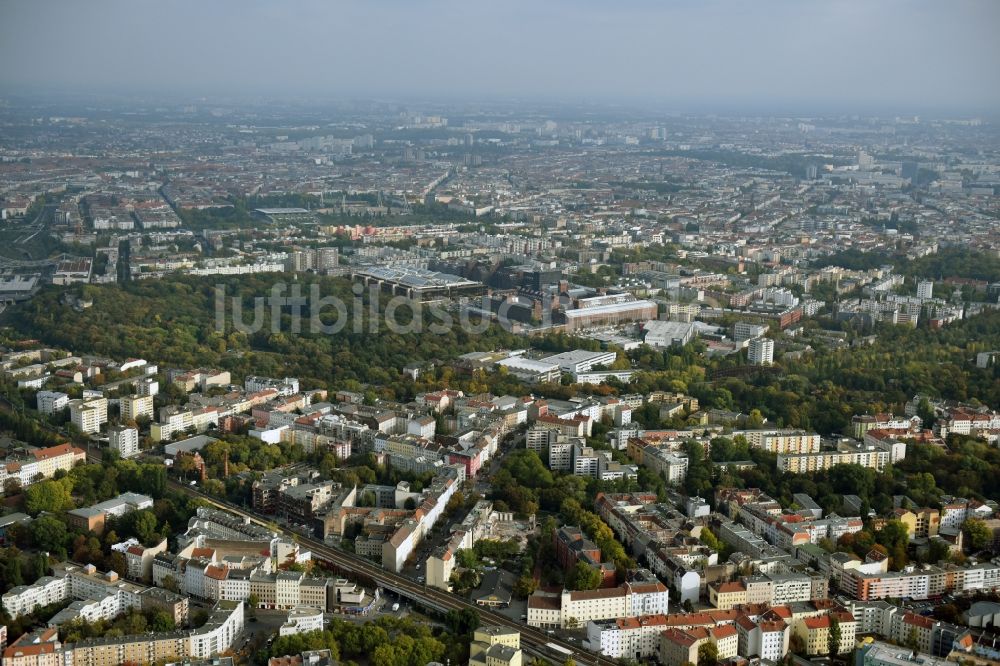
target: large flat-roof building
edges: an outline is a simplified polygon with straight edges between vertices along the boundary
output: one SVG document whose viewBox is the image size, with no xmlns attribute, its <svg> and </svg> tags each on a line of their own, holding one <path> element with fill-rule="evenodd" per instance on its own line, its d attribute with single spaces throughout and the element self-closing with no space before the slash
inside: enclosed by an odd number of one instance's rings
<svg viewBox="0 0 1000 666">
<path fill-rule="evenodd" d="M 595 306 L 565 311 L 565 331 L 572 331 L 599 326 L 609 326 L 636 321 L 656 319 L 658 308 L 655 302 L 647 300 L 636 300 Z"/>
<path fill-rule="evenodd" d="M 316 222 L 315 215 L 307 209 L 294 207 L 275 207 L 273 208 L 258 208 L 253 210 L 253 216 L 274 223 L 283 222 L 287 223 L 294 222 Z"/>
<path fill-rule="evenodd" d="M 504 368 L 512 375 L 526 382 L 537 383 L 554 382 L 559 381 L 561 374 L 559 366 L 552 362 L 530 359 L 518 356 L 514 356 L 497 362 L 497 366 Z"/>
<path fill-rule="evenodd" d="M 24 275 L 17 274 L 13 275 L 0 276 L 0 302 L 9 303 L 30 299 L 38 290 L 40 286 L 38 276 L 36 275 Z"/>
<path fill-rule="evenodd" d="M 353 277 L 367 286 L 377 285 L 381 291 L 394 295 L 400 295 L 423 302 L 457 298 L 481 296 L 485 291 L 485 285 L 453 274 L 415 268 L 399 267 L 367 267 L 355 271 Z"/>
<path fill-rule="evenodd" d="M 553 364 L 563 371 L 576 375 L 576 374 L 589 372 L 596 366 L 609 366 L 617 360 L 617 353 L 613 351 L 594 352 L 583 350 L 574 350 L 557 354 L 540 359 L 541 363 Z"/>
<path fill-rule="evenodd" d="M 695 338 L 696 327 L 694 323 L 672 321 L 650 320 L 644 325 L 645 337 L 644 341 L 651 346 L 663 348 L 674 346 L 684 346 Z"/>
<path fill-rule="evenodd" d="M 939 659 L 927 654 L 916 652 L 909 648 L 905 648 L 878 641 L 865 644 L 859 649 L 855 662 L 858 666 L 941 666 L 950 665 L 954 663 L 943 659 Z"/>
</svg>

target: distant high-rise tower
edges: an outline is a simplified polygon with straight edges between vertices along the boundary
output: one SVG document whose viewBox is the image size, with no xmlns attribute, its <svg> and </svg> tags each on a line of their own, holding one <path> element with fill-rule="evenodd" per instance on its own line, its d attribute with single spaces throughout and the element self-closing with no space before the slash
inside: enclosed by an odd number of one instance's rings
<svg viewBox="0 0 1000 666">
<path fill-rule="evenodd" d="M 748 350 L 750 363 L 756 365 L 770 365 L 773 361 L 774 341 L 768 338 L 756 338 L 750 341 Z"/>
<path fill-rule="evenodd" d="M 806 176 L 807 180 L 813 180 L 817 179 L 818 173 L 818 167 L 815 165 L 808 165 L 806 168 Z"/>
<path fill-rule="evenodd" d="M 874 158 L 862 149 L 859 149 L 857 155 L 857 159 L 859 170 L 865 171 L 866 170 L 870 170 L 874 165 Z"/>
<path fill-rule="evenodd" d="M 920 281 L 917 286 L 917 297 L 923 299 L 928 299 L 932 298 L 934 282 L 930 281 Z"/>
</svg>

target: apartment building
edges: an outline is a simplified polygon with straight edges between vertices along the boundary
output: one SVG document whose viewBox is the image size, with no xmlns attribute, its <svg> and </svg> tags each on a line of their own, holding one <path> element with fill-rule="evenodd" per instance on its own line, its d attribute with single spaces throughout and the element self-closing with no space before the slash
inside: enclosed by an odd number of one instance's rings
<svg viewBox="0 0 1000 666">
<path fill-rule="evenodd" d="M 1000 566 L 992 563 L 983 563 L 961 567 L 956 566 L 940 567 L 925 565 L 919 568 L 911 566 L 900 572 L 888 572 L 880 563 L 864 564 L 857 559 L 838 565 L 839 573 L 831 562 L 831 576 L 839 577 L 841 590 L 857 599 L 864 601 L 892 598 L 926 599 L 946 594 L 967 595 L 1000 589 Z"/>
<path fill-rule="evenodd" d="M 659 662 L 665 666 L 680 666 L 698 663 L 698 652 L 702 644 L 711 643 L 716 646 L 718 658 L 720 662 L 736 657 L 738 653 L 738 633 L 735 627 L 730 625 L 724 625 L 710 628 L 698 627 L 685 630 L 681 629 L 669 629 L 661 633 L 659 651 Z"/>
<path fill-rule="evenodd" d="M 277 395 L 287 397 L 299 393 L 299 381 L 297 378 L 287 377 L 280 379 L 258 376 L 247 376 L 244 380 L 244 388 L 247 393 L 255 393 L 269 389 L 273 389 L 277 391 Z"/>
<path fill-rule="evenodd" d="M 75 644 L 68 644 L 62 647 L 62 658 L 68 663 L 84 666 L 106 666 L 129 663 L 143 664 L 162 663 L 176 659 L 203 659 L 222 654 L 230 649 L 245 627 L 242 603 L 220 602 L 211 613 L 205 625 L 198 629 L 190 631 L 178 631 L 161 634 L 128 636 L 111 638 L 87 639 Z"/>
<path fill-rule="evenodd" d="M 720 610 L 729 610 L 737 606 L 743 605 L 747 603 L 747 587 L 740 581 L 728 581 L 709 586 L 709 603 L 714 607 Z"/>
<path fill-rule="evenodd" d="M 474 631 L 470 648 L 470 655 L 469 666 L 520 666 L 523 662 L 523 656 L 520 646 L 520 632 L 496 626 L 486 626 L 478 628 Z"/>
<path fill-rule="evenodd" d="M 58 628 L 50 627 L 24 634 L 15 640 L 3 650 L 3 665 L 8 666 L 62 666 L 64 659 L 62 652 L 63 645 L 58 639 Z M 4 631 L 4 640 L 6 636 Z"/>
<path fill-rule="evenodd" d="M 355 551 L 380 561 L 383 567 L 396 572 L 400 571 L 409 556 L 441 517 L 447 504 L 464 478 L 464 468 L 456 464 L 437 467 L 438 472 L 430 486 L 421 495 L 404 493 L 398 505 L 393 503 L 393 508 L 383 505 L 376 507 L 355 507 L 353 497 L 335 500 L 322 519 L 324 538 L 331 535 L 343 535 L 349 524 L 356 524 L 362 526 L 362 532 L 355 541 Z M 415 499 L 416 509 L 401 508 L 407 498 Z"/>
<path fill-rule="evenodd" d="M 875 413 L 877 414 L 853 415 L 851 424 L 852 436 L 856 439 L 862 439 L 866 433 L 872 430 L 904 430 L 912 432 L 918 432 L 923 422 L 918 416 L 899 416 L 889 413 Z"/>
<path fill-rule="evenodd" d="M 472 533 L 460 530 L 453 534 L 448 542 L 437 547 L 426 560 L 426 585 L 451 592 L 451 575 L 455 567 L 458 550 L 472 548 Z"/>
<path fill-rule="evenodd" d="M 748 348 L 748 359 L 751 364 L 756 365 L 770 365 L 773 363 L 774 347 L 774 341 L 768 338 L 754 338 L 749 341 Z"/>
<path fill-rule="evenodd" d="M 789 625 L 781 614 L 773 610 L 769 610 L 759 614 L 748 614 L 739 616 L 735 623 L 739 637 L 738 655 L 748 658 L 759 658 L 763 660 L 769 660 L 776 663 L 782 660 L 788 652 L 791 634 Z"/>
<path fill-rule="evenodd" d="M 293 522 L 300 524 L 311 525 L 318 512 L 331 503 L 335 497 L 342 490 L 340 486 L 332 481 L 321 481 L 314 483 L 305 483 L 288 486 L 278 493 L 277 506 L 277 512 Z"/>
<path fill-rule="evenodd" d="M 49 620 L 51 626 L 61 625 L 79 618 L 92 622 L 115 617 L 123 612 L 134 609 L 139 610 L 153 607 L 167 609 L 173 616 L 186 615 L 187 600 L 163 589 L 159 596 L 147 594 L 148 588 L 121 580 L 115 572 L 99 574 L 94 566 L 63 563 L 54 567 L 53 576 L 42 577 L 32 585 L 14 587 L 2 596 L 2 603 L 5 611 L 13 618 L 28 614 L 38 608 L 72 599 L 78 600 L 58 613 Z"/>
<path fill-rule="evenodd" d="M 109 436 L 109 449 L 116 452 L 121 458 L 126 459 L 136 456 L 139 452 L 139 435 L 138 431 L 135 427 L 118 425 L 109 426 L 108 432 Z"/>
<path fill-rule="evenodd" d="M 202 391 L 214 386 L 225 386 L 231 383 L 230 373 L 227 371 L 222 371 L 211 369 L 198 369 L 193 371 L 169 371 L 168 375 L 171 382 L 186 392 L 191 392 L 197 388 Z"/>
<path fill-rule="evenodd" d="M 779 471 L 802 474 L 811 473 L 826 470 L 841 464 L 853 464 L 881 471 L 891 462 L 890 452 L 875 446 L 859 445 L 855 447 L 842 446 L 837 451 L 825 451 L 810 453 L 795 453 L 781 454 L 777 456 L 776 466 Z"/>
<path fill-rule="evenodd" d="M 553 540 L 557 560 L 564 570 L 570 570 L 576 563 L 581 561 L 598 570 L 602 576 L 602 587 L 614 587 L 616 573 L 613 563 L 603 563 L 600 548 L 586 537 L 579 527 L 571 526 L 563 526 L 554 533 Z"/>
<path fill-rule="evenodd" d="M 584 591 L 564 591 L 560 593 L 537 591 L 528 598 L 528 626 L 561 628 L 566 627 L 572 618 L 581 625 L 591 621 L 664 613 L 668 611 L 669 599 L 668 588 L 658 581 L 652 582 L 626 583 L 618 587 Z"/>
<path fill-rule="evenodd" d="M 723 627 L 732 627 L 741 616 L 743 612 L 710 610 L 701 612 L 668 614 L 655 614 L 601 621 L 592 621 L 587 624 L 587 634 L 586 645 L 593 651 L 614 659 L 632 659 L 640 661 L 657 657 L 660 649 L 660 637 L 666 630 L 676 630 L 685 631 Z"/>
<path fill-rule="evenodd" d="M 151 395 L 136 395 L 132 396 L 124 396 L 119 399 L 121 418 L 123 422 L 128 423 L 134 422 L 141 418 L 152 419 L 154 415 L 154 397 Z"/>
<path fill-rule="evenodd" d="M 906 528 L 910 539 L 927 538 L 938 535 L 941 521 L 941 514 L 939 510 L 926 507 L 912 509 L 896 508 L 891 513 L 892 518 L 900 521 Z"/>
<path fill-rule="evenodd" d="M 70 470 L 77 464 L 84 461 L 86 457 L 85 452 L 69 444 L 60 444 L 55 446 L 29 450 L 26 455 L 20 455 L 9 457 L 0 464 L 0 487 L 4 486 L 9 479 L 16 479 L 23 488 L 31 484 L 40 476 L 44 478 L 52 478 L 58 470 Z"/>
<path fill-rule="evenodd" d="M 193 413 L 189 410 L 170 405 L 161 408 L 159 415 L 159 422 L 150 424 L 150 435 L 153 441 L 158 442 L 171 439 L 177 435 L 187 432 L 194 428 Z"/>
<path fill-rule="evenodd" d="M 665 479 L 669 484 L 677 485 L 683 482 L 686 477 L 689 464 L 687 456 L 669 451 L 665 449 L 653 446 L 648 446 L 643 449 L 642 464 L 658 475 Z"/>
<path fill-rule="evenodd" d="M 820 451 L 820 435 L 816 433 L 809 433 L 804 430 L 747 430 L 734 432 L 732 436 L 743 436 L 752 447 L 762 449 L 771 453 L 786 454 L 814 453 Z"/>
<path fill-rule="evenodd" d="M 734 339 L 738 342 L 746 341 L 762 337 L 767 333 L 769 327 L 745 321 L 736 321 L 734 328 Z"/>
<path fill-rule="evenodd" d="M 103 397 L 90 397 L 81 399 L 70 400 L 68 404 L 72 424 L 84 434 L 92 434 L 100 431 L 101 426 L 107 422 L 107 414 L 108 400 Z"/>
<path fill-rule="evenodd" d="M 592 621 L 587 623 L 587 641 L 590 649 L 604 656 L 616 659 L 634 659 L 638 661 L 655 656 L 659 649 L 660 634 L 668 628 L 668 615 L 647 615 L 638 617 L 616 619 L 604 621 Z"/>
<path fill-rule="evenodd" d="M 50 391 L 39 391 L 36 395 L 36 405 L 39 412 L 46 415 L 51 415 L 60 412 L 68 406 L 70 400 L 68 395 L 62 392 Z"/>
<path fill-rule="evenodd" d="M 163 539 L 160 544 L 150 547 L 144 547 L 135 539 L 130 539 L 129 541 L 113 545 L 112 549 L 123 553 L 126 561 L 127 571 L 127 577 L 132 580 L 147 582 L 151 581 L 153 561 L 158 554 L 165 553 L 167 548 L 167 540 Z M 155 590 L 159 588 L 149 588 Z"/>
<path fill-rule="evenodd" d="M 540 457 L 544 453 L 549 451 L 550 444 L 558 439 L 560 434 L 559 429 L 548 427 L 542 424 L 536 424 L 528 429 L 525 434 L 525 447 L 529 450 L 536 452 Z"/>
<path fill-rule="evenodd" d="M 935 430 L 939 436 L 944 437 L 951 433 L 971 435 L 1000 430 L 1000 413 L 989 410 L 978 410 L 965 406 L 945 410 L 943 415 L 935 425 Z"/>
<path fill-rule="evenodd" d="M 764 604 L 776 606 L 819 599 L 826 599 L 828 595 L 828 586 L 827 579 L 821 576 L 796 573 L 772 573 L 746 577 L 740 581 L 720 583 L 709 587 L 709 600 L 712 605 L 721 610 L 727 610 L 745 604 Z"/>
<path fill-rule="evenodd" d="M 3 595 L 2 602 L 5 612 L 14 619 L 32 612 L 38 608 L 63 601 L 68 597 L 69 581 L 63 577 L 44 576 L 29 586 L 17 586 L 11 589 Z"/>
</svg>

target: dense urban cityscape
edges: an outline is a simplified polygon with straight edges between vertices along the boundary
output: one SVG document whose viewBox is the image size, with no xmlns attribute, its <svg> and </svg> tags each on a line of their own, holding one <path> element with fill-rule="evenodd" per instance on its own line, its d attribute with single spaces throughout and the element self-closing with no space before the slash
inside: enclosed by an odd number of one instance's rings
<svg viewBox="0 0 1000 666">
<path fill-rule="evenodd" d="M 0 645 L 2 666 L 212 665 L 495 666 L 989 665 L 1000 663 L 1000 129 L 995 112 L 694 112 L 654 104 L 393 96 L 32 93 L 5 88 L 0 94 Z"/>
</svg>

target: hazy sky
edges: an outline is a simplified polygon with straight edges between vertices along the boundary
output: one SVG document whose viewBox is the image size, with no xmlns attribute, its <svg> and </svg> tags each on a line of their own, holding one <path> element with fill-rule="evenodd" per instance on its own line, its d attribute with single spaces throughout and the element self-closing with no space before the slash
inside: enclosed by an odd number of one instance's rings
<svg viewBox="0 0 1000 666">
<path fill-rule="evenodd" d="M 601 101 L 654 100 L 677 104 L 789 107 L 927 108 L 945 107 L 1000 111 L 1000 1 L 994 0 L 497 0 L 0 0 L 0 95 L 37 86 L 49 89 L 149 90 L 265 94 L 300 93 L 467 98 L 519 96 Z"/>
</svg>

